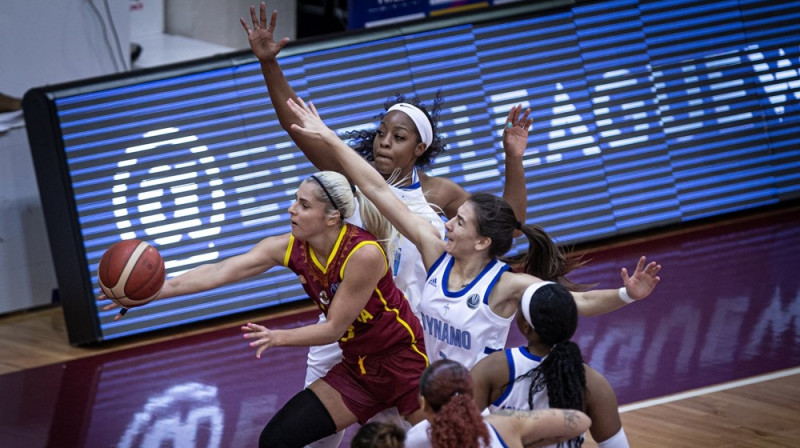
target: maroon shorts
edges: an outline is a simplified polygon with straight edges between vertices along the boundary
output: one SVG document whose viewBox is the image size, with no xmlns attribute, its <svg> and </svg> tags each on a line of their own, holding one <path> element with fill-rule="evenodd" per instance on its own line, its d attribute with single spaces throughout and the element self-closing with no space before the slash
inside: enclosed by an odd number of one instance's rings
<svg viewBox="0 0 800 448">
<path fill-rule="evenodd" d="M 411 346 L 386 354 L 368 355 L 359 359 L 351 359 L 346 354 L 342 361 L 334 366 L 322 379 L 341 394 L 344 404 L 358 419 L 359 423 L 363 424 L 380 411 L 397 406 L 400 415 L 406 416 L 419 409 L 419 379 L 428 363 L 421 341 L 417 346 Z"/>
</svg>

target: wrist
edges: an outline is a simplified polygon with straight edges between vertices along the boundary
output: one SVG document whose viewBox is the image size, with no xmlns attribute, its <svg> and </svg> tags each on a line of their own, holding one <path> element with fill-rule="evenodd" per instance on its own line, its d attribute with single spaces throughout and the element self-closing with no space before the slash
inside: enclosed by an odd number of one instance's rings
<svg viewBox="0 0 800 448">
<path fill-rule="evenodd" d="M 633 298 L 629 296 L 625 287 L 624 286 L 618 289 L 618 295 L 621 300 L 625 303 L 628 304 L 633 302 L 634 300 Z"/>
</svg>

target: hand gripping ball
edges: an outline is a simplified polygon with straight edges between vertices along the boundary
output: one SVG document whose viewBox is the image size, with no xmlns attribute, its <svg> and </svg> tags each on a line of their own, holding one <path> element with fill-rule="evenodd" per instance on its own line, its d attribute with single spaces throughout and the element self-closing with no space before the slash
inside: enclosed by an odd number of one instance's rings
<svg viewBox="0 0 800 448">
<path fill-rule="evenodd" d="M 146 242 L 134 239 L 117 242 L 109 247 L 103 255 L 98 266 L 98 274 L 99 284 L 104 294 L 114 302 L 123 307 L 128 308 L 139 306 L 149 303 L 161 289 L 166 279 L 164 261 L 157 249 Z"/>
</svg>

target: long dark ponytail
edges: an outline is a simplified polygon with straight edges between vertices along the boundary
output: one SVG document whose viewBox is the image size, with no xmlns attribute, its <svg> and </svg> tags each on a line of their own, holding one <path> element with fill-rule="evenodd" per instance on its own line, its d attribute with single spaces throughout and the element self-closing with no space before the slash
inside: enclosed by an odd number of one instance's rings
<svg viewBox="0 0 800 448">
<path fill-rule="evenodd" d="M 558 284 L 548 284 L 537 289 L 529 303 L 529 323 L 538 334 L 541 342 L 552 348 L 538 366 L 519 379 L 531 377 L 531 384 L 528 397 L 529 408 L 534 409 L 534 395 L 546 388 L 550 407 L 584 411 L 586 380 L 584 364 L 580 347 L 571 340 L 576 330 L 578 322 L 577 307 L 571 294 L 566 288 Z M 580 437 L 562 443 L 571 448 L 581 446 Z"/>
<path fill-rule="evenodd" d="M 513 244 L 513 235 L 515 230 L 520 230 L 528 240 L 529 245 L 528 250 L 520 255 L 500 259 L 514 267 L 516 271 L 521 271 L 535 276 L 543 280 L 552 281 L 559 283 L 572 290 L 584 290 L 585 286 L 575 283 L 566 278 L 567 274 L 584 263 L 579 258 L 565 253 L 540 226 L 519 223 L 512 208 L 504 199 L 488 193 L 476 193 L 469 197 L 474 206 L 478 231 L 480 235 L 491 238 L 492 242 L 489 252 L 492 257 L 501 257 L 509 251 Z"/>
</svg>

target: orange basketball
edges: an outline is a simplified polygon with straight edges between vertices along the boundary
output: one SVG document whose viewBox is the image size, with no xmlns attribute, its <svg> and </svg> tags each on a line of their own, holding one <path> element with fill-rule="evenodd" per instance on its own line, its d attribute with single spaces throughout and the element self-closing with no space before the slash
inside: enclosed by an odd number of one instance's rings
<svg viewBox="0 0 800 448">
<path fill-rule="evenodd" d="M 98 266 L 98 278 L 101 289 L 106 296 L 119 305 L 128 308 L 139 306 L 149 303 L 161 289 L 166 279 L 164 262 L 159 252 L 152 245 L 140 240 L 132 239 L 118 242 L 109 247 L 103 255 Z"/>
</svg>

